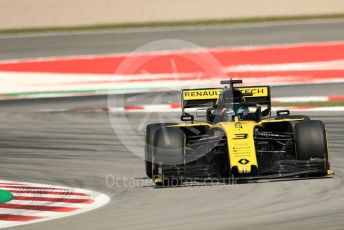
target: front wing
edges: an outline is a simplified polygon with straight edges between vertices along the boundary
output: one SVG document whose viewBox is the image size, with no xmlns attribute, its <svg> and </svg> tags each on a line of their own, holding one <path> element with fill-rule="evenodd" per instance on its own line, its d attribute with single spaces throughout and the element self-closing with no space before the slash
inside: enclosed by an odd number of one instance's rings
<svg viewBox="0 0 344 230">
<path fill-rule="evenodd" d="M 246 174 L 248 175 L 239 174 L 219 175 L 216 169 L 209 167 L 205 167 L 205 165 L 176 166 L 168 166 L 166 165 L 157 167 L 164 167 L 164 176 L 169 178 L 170 180 L 193 181 L 218 181 L 229 182 L 233 180 L 238 181 L 260 180 L 265 179 L 297 178 L 300 177 L 322 177 L 327 176 L 333 174 L 331 170 L 324 174 L 324 167 L 325 161 L 322 159 L 313 159 L 309 160 L 287 160 L 275 161 L 271 168 L 265 169 L 260 169 L 254 174 Z M 156 178 L 161 179 L 160 175 L 156 175 Z"/>
</svg>

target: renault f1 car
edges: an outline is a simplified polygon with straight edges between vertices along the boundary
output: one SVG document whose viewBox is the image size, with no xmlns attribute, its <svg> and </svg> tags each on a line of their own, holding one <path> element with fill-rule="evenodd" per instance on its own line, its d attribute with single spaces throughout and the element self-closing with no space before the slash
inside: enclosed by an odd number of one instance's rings
<svg viewBox="0 0 344 230">
<path fill-rule="evenodd" d="M 276 117 L 271 115 L 271 99 L 269 86 L 236 87 L 242 80 L 227 80 L 220 83 L 226 86 L 222 88 L 192 89 L 182 90 L 182 112 L 181 119 L 183 123 L 178 124 L 168 123 L 149 124 L 146 129 L 145 138 L 145 163 L 147 176 L 152 179 L 156 185 L 172 185 L 179 184 L 188 179 L 201 180 L 212 178 L 247 178 L 268 178 L 320 176 L 325 176 L 331 174 L 328 153 L 327 135 L 324 123 L 318 120 L 311 120 L 308 116 L 300 115 L 290 115 L 288 110 L 277 111 Z M 204 121 L 197 121 L 200 117 Z"/>
</svg>

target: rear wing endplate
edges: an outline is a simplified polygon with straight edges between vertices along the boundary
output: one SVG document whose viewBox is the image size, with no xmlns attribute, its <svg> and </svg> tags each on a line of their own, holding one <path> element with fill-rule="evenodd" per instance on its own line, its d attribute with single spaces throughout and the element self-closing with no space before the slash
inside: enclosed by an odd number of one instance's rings
<svg viewBox="0 0 344 230">
<path fill-rule="evenodd" d="M 248 96 L 244 96 L 246 102 L 252 102 L 262 106 L 262 116 L 265 117 L 270 115 L 271 113 L 271 100 L 270 87 L 268 86 L 249 86 L 247 87 L 235 87 L 238 89 L 245 95 L 250 95 Z"/>
</svg>

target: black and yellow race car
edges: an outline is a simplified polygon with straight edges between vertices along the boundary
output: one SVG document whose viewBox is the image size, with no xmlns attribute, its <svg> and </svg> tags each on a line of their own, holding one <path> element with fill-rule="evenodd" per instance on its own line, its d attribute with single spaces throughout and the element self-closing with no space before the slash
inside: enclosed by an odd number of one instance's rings
<svg viewBox="0 0 344 230">
<path fill-rule="evenodd" d="M 236 87 L 242 80 L 227 80 L 220 83 L 226 86 L 222 88 L 192 89 L 182 90 L 182 112 L 181 119 L 183 123 L 178 124 L 168 123 L 149 124 L 146 129 L 145 138 L 145 163 L 147 176 L 152 179 L 156 185 L 176 185 L 188 180 L 231 179 L 271 178 L 319 176 L 326 176 L 332 174 L 329 163 L 327 137 L 325 126 L 323 122 L 318 120 L 311 120 L 308 116 L 300 115 L 290 115 L 288 110 L 277 111 L 276 117 L 271 115 L 271 99 L 269 86 Z"/>
</svg>

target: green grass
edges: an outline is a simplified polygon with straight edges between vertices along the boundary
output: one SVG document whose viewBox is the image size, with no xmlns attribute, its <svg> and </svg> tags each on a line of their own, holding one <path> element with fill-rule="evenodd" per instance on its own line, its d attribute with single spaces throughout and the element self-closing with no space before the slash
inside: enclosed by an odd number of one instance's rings
<svg viewBox="0 0 344 230">
<path fill-rule="evenodd" d="M 241 18 L 243 19 L 228 19 L 206 20 L 180 21 L 158 22 L 131 23 L 115 24 L 108 24 L 98 25 L 84 26 L 62 27 L 36 28 L 16 29 L 0 30 L 0 34 L 32 33 L 43 32 L 64 32 L 73 31 L 96 30 L 114 29 L 135 28 L 144 28 L 167 27 L 196 26 L 213 25 L 239 24 L 246 23 L 278 22 L 289 21 L 311 20 L 322 19 L 344 19 L 344 14 L 331 14 L 327 15 L 298 16 L 269 17 Z"/>
<path fill-rule="evenodd" d="M 4 190 L 0 190 L 0 204 L 3 203 L 9 202 L 10 201 L 14 198 L 12 194 L 9 192 Z"/>
<path fill-rule="evenodd" d="M 272 106 L 277 107 L 287 107 L 292 106 L 290 107 L 299 106 L 309 106 L 313 107 L 313 106 L 317 107 L 334 106 L 344 106 L 344 101 L 330 101 L 328 102 L 302 102 L 296 103 L 298 102 L 292 103 L 273 103 Z"/>
</svg>

